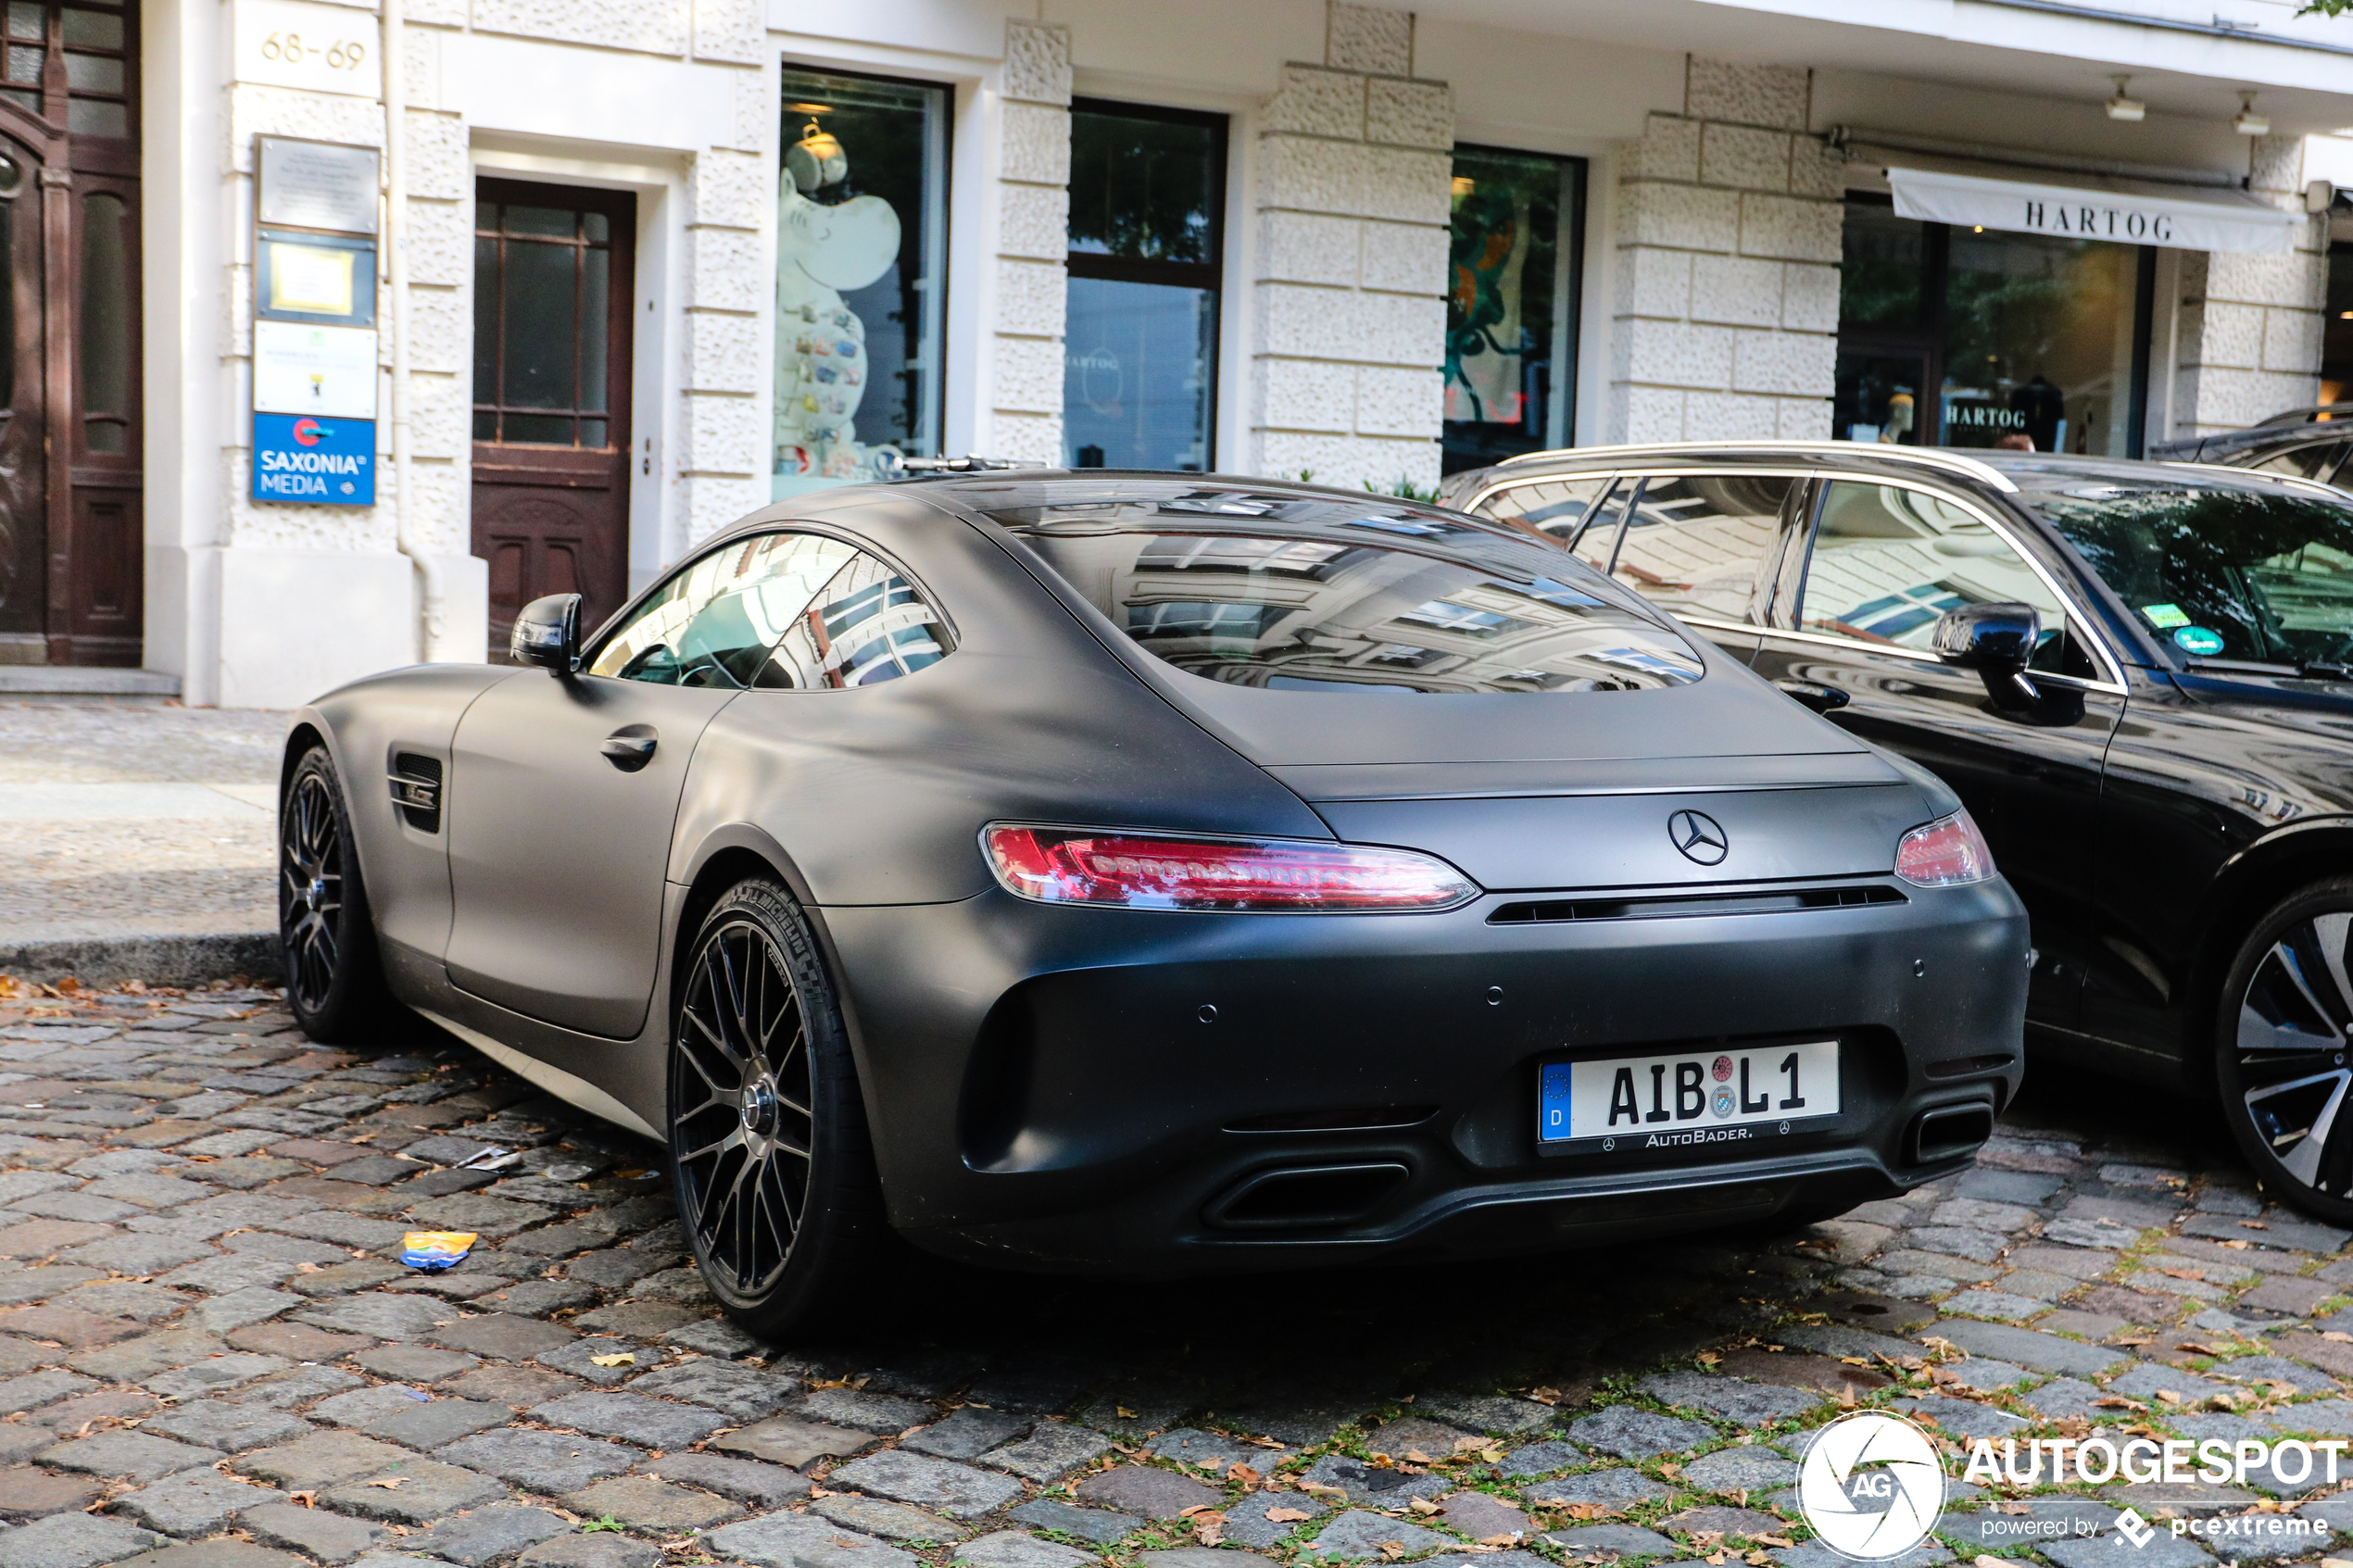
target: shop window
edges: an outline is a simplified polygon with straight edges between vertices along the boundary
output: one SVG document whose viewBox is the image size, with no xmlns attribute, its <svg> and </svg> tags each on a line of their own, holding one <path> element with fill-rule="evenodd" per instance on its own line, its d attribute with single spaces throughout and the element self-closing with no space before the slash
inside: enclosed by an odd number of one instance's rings
<svg viewBox="0 0 2353 1568">
<path fill-rule="evenodd" d="M 2339 243 L 2331 245 L 2328 259 L 2320 403 L 2326 405 L 2353 401 L 2353 245 Z"/>
<path fill-rule="evenodd" d="M 1574 438 L 1574 399 L 1585 160 L 1459 145 L 1453 156 L 1442 463 L 1446 473 L 1482 467 L 1521 453 L 1567 446 Z"/>
<path fill-rule="evenodd" d="M 787 69 L 783 73 L 783 163 L 778 190 L 778 255 L 773 493 L 777 498 L 813 485 L 884 477 L 902 457 L 939 456 L 946 273 L 949 88 L 920 83 Z"/>
<path fill-rule="evenodd" d="M 1960 227 L 1899 218 L 1883 197 L 1850 196 L 1846 205 L 1833 433 L 1839 439 L 1887 444 L 2016 448 L 2120 457 L 2142 452 L 2155 248 Z"/>
<path fill-rule="evenodd" d="M 1204 471 L 1213 466 L 1227 135 L 1226 117 L 1101 101 L 1078 100 L 1073 109 L 1063 423 L 1064 458 L 1069 467 Z"/>
</svg>

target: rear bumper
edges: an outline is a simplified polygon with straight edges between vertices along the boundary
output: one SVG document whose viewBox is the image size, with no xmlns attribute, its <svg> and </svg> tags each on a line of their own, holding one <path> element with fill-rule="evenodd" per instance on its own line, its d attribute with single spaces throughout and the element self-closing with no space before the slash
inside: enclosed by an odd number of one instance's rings
<svg viewBox="0 0 2353 1568">
<path fill-rule="evenodd" d="M 2005 1105 L 2021 1077 L 2026 917 L 2005 883 L 1946 890 L 1899 889 L 1903 902 L 1776 913 L 1489 924 L 1498 897 L 1439 916 L 1235 916 L 1042 907 L 994 892 L 959 904 L 823 910 L 840 969 L 892 1218 L 912 1239 L 937 1251 L 1036 1269 L 1164 1273 L 1269 1267 L 1406 1250 L 1471 1256 L 1548 1249 L 1888 1197 L 1965 1164 L 1968 1146 L 1917 1147 L 1924 1112 Z M 1557 1151 L 1537 1143 L 1537 1068 L 1546 1061 L 1834 1036 L 1842 1043 L 1840 1115 L 1710 1143 Z"/>
</svg>

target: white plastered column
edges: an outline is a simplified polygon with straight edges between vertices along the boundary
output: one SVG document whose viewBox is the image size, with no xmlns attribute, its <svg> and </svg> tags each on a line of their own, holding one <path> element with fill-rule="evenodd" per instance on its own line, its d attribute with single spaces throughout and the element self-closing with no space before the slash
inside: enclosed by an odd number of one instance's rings
<svg viewBox="0 0 2353 1568">
<path fill-rule="evenodd" d="M 1414 77 L 1414 15 L 1333 0 L 1327 6 L 1325 60 L 1286 65 L 1261 141 L 1248 469 L 1258 473 L 1353 486 L 1434 485 L 1439 478 L 1453 106 L 1447 83 Z"/>
<path fill-rule="evenodd" d="M 1834 383 L 1843 182 L 1837 158 L 1807 130 L 1812 73 L 1803 69 L 1728 64 L 1694 56 L 1687 59 L 1683 113 L 1652 113 L 1639 140 L 1624 144 L 1620 159 L 1620 219 L 1604 441 L 1828 437 Z"/>
<path fill-rule="evenodd" d="M 1072 82 L 1069 34 L 1066 27 L 1009 20 L 1000 112 L 998 248 L 994 260 L 995 314 L 989 349 L 990 433 L 986 456 L 1060 465 L 1063 460 L 1063 400 Z"/>
</svg>

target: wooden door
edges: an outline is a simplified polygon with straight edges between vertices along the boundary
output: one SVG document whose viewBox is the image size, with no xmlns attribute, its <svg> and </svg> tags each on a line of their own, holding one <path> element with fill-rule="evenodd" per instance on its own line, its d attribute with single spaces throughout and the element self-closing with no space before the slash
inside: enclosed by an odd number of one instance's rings
<svg viewBox="0 0 2353 1568">
<path fill-rule="evenodd" d="M 543 595 L 575 591 L 584 596 L 583 625 L 591 629 L 622 605 L 627 592 L 627 526 L 635 197 L 628 193 L 488 179 L 479 181 L 476 227 L 472 551 L 488 563 L 490 657 L 503 661 L 513 618 L 522 605 Z"/>
<path fill-rule="evenodd" d="M 49 539 L 47 496 L 49 486 L 45 397 L 44 196 L 34 176 L 38 167 L 13 139 L 0 138 L 0 663 L 47 664 Z"/>
</svg>

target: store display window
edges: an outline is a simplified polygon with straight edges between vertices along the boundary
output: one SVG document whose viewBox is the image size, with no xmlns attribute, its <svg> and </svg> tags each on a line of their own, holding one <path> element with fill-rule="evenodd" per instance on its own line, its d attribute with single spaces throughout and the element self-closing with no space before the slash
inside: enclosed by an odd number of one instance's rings
<svg viewBox="0 0 2353 1568">
<path fill-rule="evenodd" d="M 1856 194 L 1846 202 L 1833 433 L 1839 439 L 1889 444 L 2022 449 L 2134 458 L 2143 448 L 2155 248 L 1919 221 L 1897 217 L 1884 199 Z"/>
<path fill-rule="evenodd" d="M 795 70 L 788 66 L 783 75 L 783 155 L 779 179 L 774 491 L 777 497 L 814 485 L 883 477 L 905 456 L 939 456 L 946 271 L 949 88 L 928 84 Z"/>
<path fill-rule="evenodd" d="M 1081 98 L 1073 107 L 1063 420 L 1064 460 L 1070 467 L 1204 471 L 1213 467 L 1227 130 L 1226 116 Z"/>
<path fill-rule="evenodd" d="M 1447 297 L 1442 467 L 1447 473 L 1480 467 L 1523 453 L 1568 445 L 1574 438 L 1575 359 L 1586 161 L 1471 145 L 1454 149 Z"/>
</svg>

